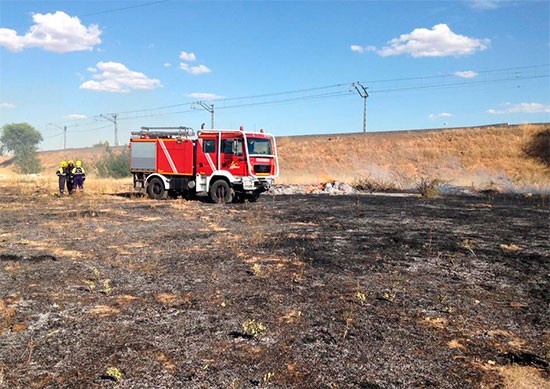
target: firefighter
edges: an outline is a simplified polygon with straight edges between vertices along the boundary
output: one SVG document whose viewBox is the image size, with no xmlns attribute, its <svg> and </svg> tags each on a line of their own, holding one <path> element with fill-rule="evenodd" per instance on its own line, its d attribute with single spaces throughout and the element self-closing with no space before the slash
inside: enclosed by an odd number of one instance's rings
<svg viewBox="0 0 550 389">
<path fill-rule="evenodd" d="M 56 174 L 59 178 L 59 190 L 61 196 L 62 194 L 63 196 L 66 183 L 67 167 L 67 163 L 66 161 L 62 161 L 59 168 L 56 172 Z"/>
<path fill-rule="evenodd" d="M 67 189 L 69 193 L 70 194 L 74 193 L 74 187 L 73 189 L 74 183 L 73 170 L 75 166 L 73 160 L 69 160 L 67 163 L 66 172 L 66 181 Z"/>
<path fill-rule="evenodd" d="M 74 181 L 74 187 L 73 189 L 75 193 L 77 189 L 81 192 L 83 192 L 83 184 L 85 180 L 86 176 L 85 174 L 85 170 L 82 166 L 82 162 L 79 160 L 76 161 L 76 165 L 72 170 L 72 174 Z"/>
</svg>

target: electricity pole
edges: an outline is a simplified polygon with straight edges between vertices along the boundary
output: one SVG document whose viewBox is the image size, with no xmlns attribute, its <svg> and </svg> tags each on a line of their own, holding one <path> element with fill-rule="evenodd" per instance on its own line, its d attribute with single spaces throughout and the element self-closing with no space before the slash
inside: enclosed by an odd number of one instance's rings
<svg viewBox="0 0 550 389">
<path fill-rule="evenodd" d="M 356 89 L 357 93 L 363 98 L 364 105 L 363 103 L 363 132 L 366 132 L 367 127 L 366 126 L 366 114 L 367 116 L 366 107 L 366 101 L 368 96 L 369 98 L 369 95 L 367 91 L 368 87 L 364 87 L 360 82 L 356 82 L 351 85 Z"/>
<path fill-rule="evenodd" d="M 67 126 L 65 126 L 62 128 L 59 126 L 53 123 L 48 123 L 48 125 L 51 125 L 63 130 L 64 139 L 63 140 L 63 147 L 64 151 L 66 149 L 67 131 Z"/>
<path fill-rule="evenodd" d="M 214 106 L 213 104 L 209 105 L 201 101 L 196 102 L 203 108 L 209 112 L 211 113 L 211 129 L 215 128 L 214 127 Z"/>
<path fill-rule="evenodd" d="M 104 115 L 102 114 L 99 116 L 114 123 L 114 144 L 115 146 L 119 146 L 118 139 L 117 117 L 119 115 L 116 113 L 111 113 L 113 114 L 108 114 Z"/>
</svg>

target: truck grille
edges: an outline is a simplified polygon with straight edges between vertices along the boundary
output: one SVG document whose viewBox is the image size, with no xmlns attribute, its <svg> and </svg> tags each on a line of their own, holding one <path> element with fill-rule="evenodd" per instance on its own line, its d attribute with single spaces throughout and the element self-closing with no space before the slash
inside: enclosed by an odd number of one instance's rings
<svg viewBox="0 0 550 389">
<path fill-rule="evenodd" d="M 271 165 L 255 164 L 254 166 L 254 170 L 255 174 L 269 174 L 271 171 Z"/>
</svg>

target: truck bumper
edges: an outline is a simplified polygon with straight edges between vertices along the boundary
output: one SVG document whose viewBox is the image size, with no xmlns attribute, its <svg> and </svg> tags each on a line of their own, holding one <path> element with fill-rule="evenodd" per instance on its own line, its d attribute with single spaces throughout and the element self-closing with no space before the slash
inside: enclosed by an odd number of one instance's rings
<svg viewBox="0 0 550 389">
<path fill-rule="evenodd" d="M 272 185 L 274 179 L 268 178 L 264 179 L 260 179 L 249 177 L 243 178 L 242 184 L 244 191 L 255 191 L 263 192 L 268 190 Z"/>
</svg>

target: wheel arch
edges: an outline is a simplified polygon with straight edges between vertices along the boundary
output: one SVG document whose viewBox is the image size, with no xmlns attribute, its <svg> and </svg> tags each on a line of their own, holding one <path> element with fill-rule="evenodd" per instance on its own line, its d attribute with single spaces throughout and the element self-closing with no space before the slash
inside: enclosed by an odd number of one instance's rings
<svg viewBox="0 0 550 389">
<path fill-rule="evenodd" d="M 167 190 L 171 189 L 170 188 L 170 179 L 167 177 L 161 174 L 157 173 L 153 173 L 153 174 L 148 175 L 145 181 L 145 187 L 147 187 L 152 179 L 156 177 L 160 178 L 164 185 L 164 189 Z"/>
<path fill-rule="evenodd" d="M 226 171 L 220 170 L 215 172 L 214 172 L 208 181 L 208 191 L 213 183 L 218 180 L 221 179 L 225 180 L 229 185 L 231 189 L 232 187 L 233 189 L 233 184 L 236 180 L 234 176 L 230 173 Z"/>
</svg>

